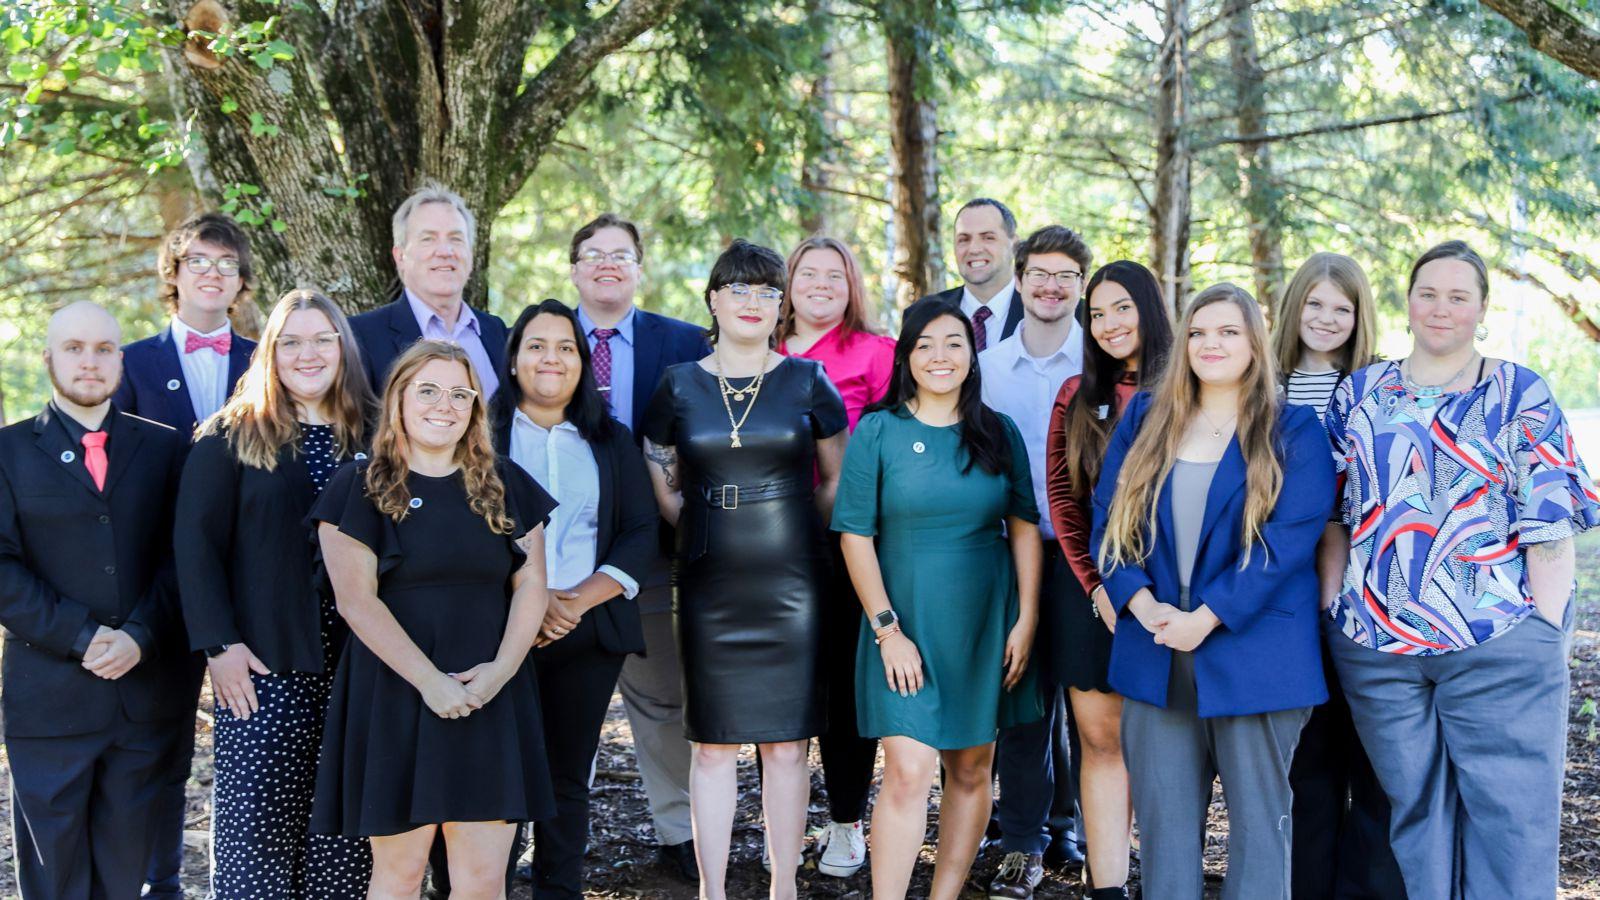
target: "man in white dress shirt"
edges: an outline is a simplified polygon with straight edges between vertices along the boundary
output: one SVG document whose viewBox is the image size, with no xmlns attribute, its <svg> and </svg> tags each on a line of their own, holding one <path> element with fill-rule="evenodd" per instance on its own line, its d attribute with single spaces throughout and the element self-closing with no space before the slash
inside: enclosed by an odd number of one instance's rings
<svg viewBox="0 0 1600 900">
<path fill-rule="evenodd" d="M 1024 316 L 1015 333 L 979 354 L 984 403 L 1013 419 L 1027 450 L 1045 553 L 1041 584 L 1041 625 L 1031 663 L 1045 676 L 1052 671 L 1047 658 L 1052 644 L 1044 626 L 1052 618 L 1044 607 L 1064 601 L 1057 588 L 1060 578 L 1073 578 L 1065 563 L 1051 523 L 1046 485 L 1046 439 L 1053 403 L 1064 381 L 1082 371 L 1084 335 L 1075 315 L 1092 256 L 1082 237 L 1070 229 L 1054 224 L 1037 230 L 1016 247 L 1016 270 Z M 1041 676 L 1039 686 L 1044 693 L 1045 719 L 1001 732 L 995 753 L 1001 794 L 996 809 L 1004 861 L 989 890 L 989 897 L 1030 899 L 1043 874 L 1043 855 L 1070 819 L 1073 791 L 1056 789 L 1072 782 L 1071 772 L 1056 769 L 1060 761 L 1068 758 L 1062 687 Z M 1052 800 L 1057 808 L 1055 829 L 1051 829 Z"/>
</svg>

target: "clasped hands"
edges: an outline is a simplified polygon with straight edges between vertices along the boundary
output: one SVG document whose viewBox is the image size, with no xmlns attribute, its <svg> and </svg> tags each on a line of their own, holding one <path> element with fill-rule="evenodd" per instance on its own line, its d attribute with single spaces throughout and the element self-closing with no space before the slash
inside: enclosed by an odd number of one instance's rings
<svg viewBox="0 0 1600 900">
<path fill-rule="evenodd" d="M 578 625 L 588 608 L 584 606 L 577 591 L 550 589 L 544 619 L 534 643 L 535 647 L 547 646 L 571 633 Z"/>
<path fill-rule="evenodd" d="M 1217 616 L 1205 605 L 1186 612 L 1168 603 L 1157 601 L 1148 590 L 1141 588 L 1128 603 L 1128 608 L 1143 627 L 1154 635 L 1155 643 L 1179 651 L 1194 651 L 1221 623 Z"/>
<path fill-rule="evenodd" d="M 464 718 L 491 701 L 515 673 L 517 667 L 493 660 L 475 666 L 463 672 L 451 673 L 434 672 L 419 689 L 424 701 L 431 711 L 442 718 L 449 719 Z"/>
<path fill-rule="evenodd" d="M 109 680 L 118 680 L 136 665 L 142 657 L 142 652 L 136 641 L 124 631 L 100 625 L 91 639 L 83 657 L 82 666 L 96 676 Z"/>
</svg>

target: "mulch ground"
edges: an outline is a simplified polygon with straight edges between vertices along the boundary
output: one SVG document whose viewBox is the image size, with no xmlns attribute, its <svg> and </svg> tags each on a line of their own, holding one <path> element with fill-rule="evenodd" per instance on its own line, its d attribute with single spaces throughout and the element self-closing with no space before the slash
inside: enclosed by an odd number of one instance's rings
<svg viewBox="0 0 1600 900">
<path fill-rule="evenodd" d="M 1579 544 L 1578 634 L 1572 658 L 1571 713 L 1562 828 L 1562 898 L 1600 900 L 1600 707 L 1600 534 L 1590 533 Z M 633 761 L 628 727 L 619 700 L 614 702 L 605 727 L 593 798 L 592 837 L 588 862 L 588 897 L 691 900 L 697 896 L 694 887 L 677 881 L 655 863 L 655 844 L 643 793 Z M 760 809 L 754 757 L 747 749 L 739 768 L 741 792 L 728 880 L 730 898 L 761 898 L 767 894 L 766 874 L 761 867 Z M 209 722 L 202 714 L 189 800 L 186 876 L 193 898 L 207 897 L 207 879 L 212 761 Z M 800 874 L 801 897 L 855 899 L 870 897 L 868 868 L 849 880 L 822 876 L 809 864 Z M 1214 795 L 1206 858 L 1208 897 L 1216 897 L 1225 865 L 1227 824 L 1220 793 Z M 0 796 L 0 897 L 15 897 L 8 769 L 0 779 L 7 789 Z M 938 817 L 937 789 L 929 810 L 928 839 L 912 890 L 913 896 L 925 896 L 931 876 Z M 1036 895 L 1042 898 L 1079 898 L 1082 894 L 1079 872 L 1049 872 Z M 998 853 L 990 852 L 976 863 L 966 896 L 979 898 L 999 863 Z M 819 767 L 814 766 L 811 823 L 815 830 L 826 824 Z M 532 896 L 526 884 L 513 893 L 513 900 Z"/>
</svg>

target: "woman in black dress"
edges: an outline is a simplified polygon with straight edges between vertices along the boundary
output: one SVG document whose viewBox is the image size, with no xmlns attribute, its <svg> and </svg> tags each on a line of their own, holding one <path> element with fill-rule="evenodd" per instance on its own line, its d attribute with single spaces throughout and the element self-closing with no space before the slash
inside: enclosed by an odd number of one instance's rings
<svg viewBox="0 0 1600 900">
<path fill-rule="evenodd" d="M 347 633 L 329 598 L 319 595 L 313 580 L 314 546 L 306 539 L 305 516 L 340 464 L 360 454 L 372 398 L 346 318 L 330 299 L 312 290 L 294 290 L 282 296 L 267 321 L 259 348 L 232 399 L 203 425 L 186 463 L 178 495 L 174 543 L 183 612 L 191 649 L 206 653 L 215 701 L 211 890 L 218 899 L 357 900 L 366 896 L 372 858 L 364 840 L 309 833 L 316 767 L 335 664 Z"/>
<path fill-rule="evenodd" d="M 645 416 L 645 451 L 662 514 L 678 528 L 675 622 L 684 671 L 686 736 L 695 744 L 689 787 L 702 898 L 722 900 L 736 794 L 735 765 L 740 744 L 757 743 L 764 764 L 763 802 L 772 866 L 772 898 L 793 898 L 809 793 L 806 742 L 821 731 L 824 719 L 820 664 L 821 597 L 829 560 L 822 529 L 830 512 L 845 441 L 846 408 L 818 362 L 779 355 L 771 349 L 785 279 L 785 262 L 775 251 L 738 240 L 714 264 L 704 298 L 713 317 L 711 356 L 668 368 Z"/>
<path fill-rule="evenodd" d="M 417 896 L 432 839 L 441 828 L 447 845 L 453 897 L 500 898 L 515 822 L 546 818 L 553 810 L 535 675 L 528 656 L 546 609 L 543 526 L 555 503 L 522 470 L 494 458 L 481 388 L 465 351 L 451 342 L 418 341 L 396 361 L 385 388 L 370 460 L 342 468 L 313 508 L 322 554 L 340 613 L 353 633 L 338 666 L 318 771 L 313 830 L 371 838 L 374 866 L 370 897 Z"/>
</svg>

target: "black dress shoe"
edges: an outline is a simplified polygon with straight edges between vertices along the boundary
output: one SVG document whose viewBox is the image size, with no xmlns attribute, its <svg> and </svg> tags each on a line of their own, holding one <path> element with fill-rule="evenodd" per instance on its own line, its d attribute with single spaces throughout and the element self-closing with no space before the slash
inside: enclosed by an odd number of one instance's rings
<svg viewBox="0 0 1600 900">
<path fill-rule="evenodd" d="M 1080 867 L 1084 864 L 1085 859 L 1083 851 L 1079 848 L 1075 835 L 1070 832 L 1060 832 L 1052 835 L 1051 842 L 1044 853 L 1044 865 L 1054 869 L 1068 869 Z"/>
<path fill-rule="evenodd" d="M 658 849 L 658 861 L 675 876 L 688 884 L 699 884 L 699 874 L 692 839 L 681 843 L 672 845 L 661 845 Z"/>
</svg>

